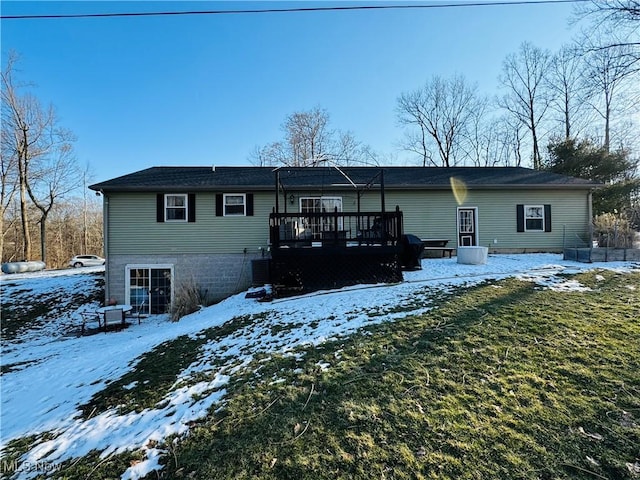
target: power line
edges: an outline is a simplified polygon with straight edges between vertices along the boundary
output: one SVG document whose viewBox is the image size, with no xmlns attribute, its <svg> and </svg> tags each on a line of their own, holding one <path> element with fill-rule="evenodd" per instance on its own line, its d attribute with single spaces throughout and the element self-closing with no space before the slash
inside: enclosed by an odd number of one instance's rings
<svg viewBox="0 0 640 480">
<path fill-rule="evenodd" d="M 280 8 L 260 9 L 222 10 L 176 11 L 140 12 L 99 13 L 75 14 L 46 14 L 24 15 L 0 15 L 0 19 L 5 20 L 36 19 L 57 19 L 90 18 L 131 17 L 162 16 L 194 15 L 257 14 L 268 14 L 302 12 L 337 11 L 372 10 L 429 9 L 472 7 L 503 6 L 550 4 L 579 3 L 588 2 L 592 0 L 514 0 L 510 1 L 486 1 L 463 3 L 424 4 L 416 5 L 407 4 L 403 5 L 371 5 L 349 6 L 317 7 Z"/>
</svg>

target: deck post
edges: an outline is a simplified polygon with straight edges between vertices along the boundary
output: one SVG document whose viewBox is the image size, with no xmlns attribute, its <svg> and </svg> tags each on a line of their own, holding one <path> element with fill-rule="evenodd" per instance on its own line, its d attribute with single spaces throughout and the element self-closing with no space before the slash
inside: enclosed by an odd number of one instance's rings
<svg viewBox="0 0 640 480">
<path fill-rule="evenodd" d="M 358 215 L 356 219 L 356 226 L 357 232 L 361 231 L 362 227 L 361 226 L 361 219 L 360 215 L 361 211 L 361 194 L 360 190 L 357 190 L 357 213 Z"/>
<path fill-rule="evenodd" d="M 385 193 L 384 176 L 383 169 L 381 169 L 380 172 L 380 178 L 381 198 L 381 210 L 384 215 L 385 212 Z"/>
<path fill-rule="evenodd" d="M 275 173 L 275 209 L 276 213 L 279 213 L 279 191 L 280 183 L 279 174 L 279 170 L 276 170 Z"/>
</svg>

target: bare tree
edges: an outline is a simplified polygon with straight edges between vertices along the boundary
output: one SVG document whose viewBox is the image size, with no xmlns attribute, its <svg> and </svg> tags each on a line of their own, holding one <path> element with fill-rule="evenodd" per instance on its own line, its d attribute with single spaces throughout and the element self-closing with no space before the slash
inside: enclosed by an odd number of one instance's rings
<svg viewBox="0 0 640 480">
<path fill-rule="evenodd" d="M 36 175 L 32 174 L 27 183 L 28 194 L 33 204 L 39 211 L 41 258 L 43 262 L 47 262 L 47 219 L 54 206 L 61 199 L 79 187 L 80 176 L 75 159 L 72 154 L 72 148 L 69 142 L 72 138 L 68 132 L 51 133 L 62 137 L 58 139 L 59 144 L 52 146 L 51 150 L 46 158 L 42 158 L 38 165 L 39 169 Z"/>
<path fill-rule="evenodd" d="M 438 167 L 438 162 L 433 159 L 433 154 L 430 148 L 430 133 L 426 119 L 428 112 L 428 108 L 424 105 L 426 101 L 422 90 L 418 90 L 411 92 L 402 94 L 398 101 L 398 114 L 400 126 L 408 127 L 412 127 L 405 131 L 405 138 L 401 145 L 403 149 L 420 155 L 422 159 L 422 165 L 425 166 L 431 164 Z"/>
<path fill-rule="evenodd" d="M 291 161 L 292 165 L 297 166 L 305 166 L 309 165 L 314 166 L 318 160 L 328 153 L 333 132 L 328 130 L 329 117 L 326 111 L 316 107 L 314 109 L 304 112 L 295 112 L 288 117 L 283 126 L 286 137 L 286 144 L 292 156 Z"/>
<path fill-rule="evenodd" d="M 90 195 L 86 199 L 70 197 L 57 203 L 50 215 L 47 224 L 48 246 L 48 260 L 46 264 L 59 267 L 68 265 L 69 259 L 74 255 L 80 253 L 91 253 L 100 254 L 103 250 L 102 223 L 102 204 L 96 196 Z"/>
<path fill-rule="evenodd" d="M 37 132 L 35 135 L 36 141 L 32 140 L 30 133 L 30 121 L 35 114 L 29 107 L 29 99 L 19 97 L 17 91 L 18 86 L 14 84 L 13 75 L 14 66 L 17 61 L 17 54 L 10 52 L 6 66 L 2 72 L 2 123 L 1 127 L 4 132 L 2 136 L 6 143 L 3 144 L 3 153 L 12 157 L 17 170 L 22 232 L 24 240 L 22 256 L 25 260 L 31 258 L 31 237 L 29 227 L 29 212 L 27 204 L 27 188 L 26 183 L 28 163 L 32 154 L 31 149 L 32 145 L 37 152 Z"/>
<path fill-rule="evenodd" d="M 576 9 L 579 18 L 589 18 L 597 28 L 605 27 L 616 32 L 616 36 L 612 37 L 610 41 L 597 47 L 603 49 L 626 46 L 624 55 L 629 67 L 636 69 L 640 68 L 640 37 L 639 33 L 640 25 L 640 0 L 591 0 L 591 2 L 579 4 Z"/>
<path fill-rule="evenodd" d="M 252 163 L 258 166 L 271 166 L 286 165 L 288 159 L 283 144 L 280 142 L 275 142 L 262 146 L 256 146 L 252 152 L 249 155 L 251 163 Z"/>
<path fill-rule="evenodd" d="M 629 24 L 635 22 L 640 21 L 640 0 L 592 0 L 590 10 L 604 14 L 607 18 L 619 24 Z"/>
<path fill-rule="evenodd" d="M 580 42 L 583 50 L 582 58 L 585 65 L 585 77 L 588 82 L 589 94 L 589 103 L 597 114 L 604 122 L 603 147 L 608 150 L 611 144 L 612 123 L 614 119 L 614 113 L 618 112 L 622 116 L 630 108 L 637 112 L 637 101 L 630 89 L 633 85 L 632 78 L 636 77 L 637 71 L 631 67 L 628 61 L 631 47 L 627 45 L 610 46 L 606 48 L 600 48 L 600 46 L 609 44 L 612 33 L 605 27 L 601 27 L 584 36 Z"/>
<path fill-rule="evenodd" d="M 526 42 L 521 45 L 517 53 L 508 55 L 503 64 L 503 71 L 499 78 L 500 82 L 507 92 L 499 101 L 499 105 L 504 108 L 518 121 L 525 125 L 531 134 L 533 167 L 538 170 L 542 164 L 540 144 L 541 133 L 539 129 L 552 100 L 551 92 L 546 87 L 545 76 L 549 73 L 551 58 L 550 53 Z"/>
<path fill-rule="evenodd" d="M 632 34 L 638 31 L 640 19 L 640 0 L 592 0 L 588 2 L 581 3 L 576 6 L 577 19 L 587 18 L 591 19 L 596 25 L 608 25 L 618 29 L 623 29 L 628 34 Z M 631 41 L 633 37 L 628 35 L 626 43 L 636 43 Z"/>
<path fill-rule="evenodd" d="M 9 208 L 13 200 L 15 192 L 17 191 L 18 180 L 17 171 L 17 159 L 12 147 L 13 143 L 9 131 L 3 128 L 0 131 L 1 138 L 0 159 L 0 259 L 3 259 L 4 245 L 4 241 L 7 230 L 5 230 L 5 220 Z M 3 115 L 4 117 L 4 103 L 3 105 Z M 5 121 L 3 117 L 2 122 Z"/>
<path fill-rule="evenodd" d="M 265 166 L 317 166 L 329 161 L 344 165 L 357 163 L 368 164 L 375 162 L 376 157 L 369 147 L 357 141 L 351 133 L 330 128 L 330 117 L 327 111 L 316 106 L 312 110 L 295 112 L 287 117 L 281 127 L 284 133 L 284 139 L 274 142 L 262 147 L 257 147 L 251 155 L 252 163 Z"/>
<path fill-rule="evenodd" d="M 486 159 L 484 166 L 521 166 L 523 162 L 523 140 L 526 135 L 526 127 L 509 115 L 503 115 L 498 117 L 492 117 L 485 125 L 484 135 L 486 139 Z M 478 164 L 478 166 L 482 166 L 483 164 Z"/>
<path fill-rule="evenodd" d="M 589 111 L 585 102 L 588 94 L 588 84 L 585 77 L 585 66 L 580 51 L 574 46 L 564 45 L 551 59 L 549 73 L 545 78 L 552 93 L 551 109 L 557 116 L 562 127 L 563 137 L 567 139 L 577 136 L 591 121 L 593 116 Z"/>
<path fill-rule="evenodd" d="M 339 152 L 335 158 L 336 163 L 344 166 L 353 165 L 368 165 L 372 166 L 380 164 L 379 156 L 370 146 L 358 141 L 352 133 L 348 131 L 346 132 L 338 132 L 336 140 L 336 151 Z"/>
<path fill-rule="evenodd" d="M 429 163 L 448 167 L 457 164 L 464 155 L 464 149 L 460 148 L 479 111 L 484 110 L 484 101 L 478 97 L 476 85 L 469 85 L 463 76 L 457 75 L 449 79 L 445 79 L 435 76 L 420 89 L 402 94 L 398 100 L 397 111 L 399 123 L 409 129 L 403 146 L 406 150 L 420 153 L 424 167 Z M 440 160 L 435 161 L 432 155 L 432 149 L 436 151 Z"/>
<path fill-rule="evenodd" d="M 40 212 L 41 234 L 41 255 L 44 262 L 46 254 L 46 218 L 55 201 L 71 190 L 69 181 L 74 161 L 71 155 L 71 144 L 73 137 L 69 132 L 60 128 L 53 107 L 43 109 L 36 97 L 28 93 L 21 94 L 13 76 L 17 55 L 12 52 L 8 58 L 6 67 L 2 72 L 2 122 L 3 154 L 13 158 L 17 168 L 17 177 L 22 230 L 24 241 L 23 258 L 29 260 L 33 257 L 30 224 L 30 212 L 28 204 L 29 199 Z"/>
<path fill-rule="evenodd" d="M 94 195 L 88 195 L 84 203 L 82 197 L 67 197 L 56 202 L 49 214 L 46 222 L 47 254 L 47 268 L 61 268 L 67 266 L 70 259 L 73 255 L 81 253 L 93 253 L 100 254 L 103 250 L 102 201 Z M 16 198 L 7 211 L 7 218 L 5 224 L 5 232 L 7 238 L 2 261 L 14 261 L 22 258 L 23 244 L 23 236 L 19 225 L 20 213 L 18 203 Z M 29 226 L 34 237 L 40 232 L 40 224 L 32 221 Z M 34 218 L 38 218 L 39 210 L 31 204 L 28 204 Z M 35 244 L 33 249 L 38 251 Z"/>
<path fill-rule="evenodd" d="M 464 153 L 464 158 L 470 161 L 474 166 L 483 167 L 489 167 L 503 164 L 504 158 L 499 154 L 497 142 L 498 138 L 498 131 L 496 127 L 496 121 L 489 113 L 489 102 L 485 100 L 478 103 L 478 108 L 471 113 L 469 124 L 465 130 L 464 134 L 465 140 L 461 144 L 460 148 Z"/>
</svg>

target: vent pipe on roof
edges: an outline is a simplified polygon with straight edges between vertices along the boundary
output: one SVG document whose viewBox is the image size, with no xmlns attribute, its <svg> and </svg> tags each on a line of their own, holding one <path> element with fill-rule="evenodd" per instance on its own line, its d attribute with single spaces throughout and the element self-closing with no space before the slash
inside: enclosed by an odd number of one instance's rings
<svg viewBox="0 0 640 480">
<path fill-rule="evenodd" d="M 215 172 L 216 170 L 216 166 L 214 165 L 212 165 L 212 172 L 216 173 Z"/>
</svg>

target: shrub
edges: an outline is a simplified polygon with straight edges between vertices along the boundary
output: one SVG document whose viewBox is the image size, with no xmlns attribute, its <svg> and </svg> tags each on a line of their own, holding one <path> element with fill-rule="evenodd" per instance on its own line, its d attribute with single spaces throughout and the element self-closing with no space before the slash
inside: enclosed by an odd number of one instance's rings
<svg viewBox="0 0 640 480">
<path fill-rule="evenodd" d="M 626 215 L 629 220 L 631 228 L 632 228 L 640 233 L 640 200 L 631 205 L 626 211 Z"/>
<path fill-rule="evenodd" d="M 627 218 L 617 213 L 605 213 L 594 217 L 594 236 L 598 243 L 598 247 L 631 248 L 633 245 L 634 232 Z"/>
<path fill-rule="evenodd" d="M 170 316 L 173 321 L 177 321 L 184 316 L 197 311 L 205 304 L 205 297 L 193 278 L 191 278 L 177 285 L 174 294 L 174 300 L 170 307 Z"/>
</svg>

